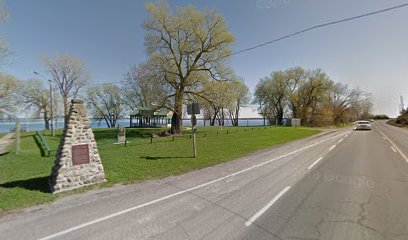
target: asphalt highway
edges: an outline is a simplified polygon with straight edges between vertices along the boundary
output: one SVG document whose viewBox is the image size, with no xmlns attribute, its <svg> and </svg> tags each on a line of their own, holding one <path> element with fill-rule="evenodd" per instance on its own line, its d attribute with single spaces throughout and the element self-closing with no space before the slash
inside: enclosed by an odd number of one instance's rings
<svg viewBox="0 0 408 240">
<path fill-rule="evenodd" d="M 39 240 L 54 239 L 135 239 L 291 239 L 295 240 L 330 239 L 377 239 L 408 240 L 408 130 L 390 126 L 380 121 L 375 123 L 372 131 L 354 131 L 350 128 L 335 130 L 263 151 L 223 164 L 175 177 L 100 190 L 63 198 L 51 204 L 33 208 L 0 218 L 0 239 L 35 239 Z"/>
</svg>

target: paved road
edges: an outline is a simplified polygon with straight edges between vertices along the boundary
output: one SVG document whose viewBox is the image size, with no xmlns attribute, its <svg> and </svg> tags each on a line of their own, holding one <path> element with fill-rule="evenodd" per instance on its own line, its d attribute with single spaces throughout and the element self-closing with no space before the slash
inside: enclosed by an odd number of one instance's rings
<svg viewBox="0 0 408 240">
<path fill-rule="evenodd" d="M 65 198 L 47 206 L 32 209 L 23 213 L 7 216 L 0 219 L 0 239 L 176 239 L 325 239 L 408 239 L 408 164 L 404 156 L 408 155 L 408 131 L 377 122 L 373 131 L 355 131 L 344 129 L 291 143 L 228 163 L 176 177 L 102 190 Z"/>
</svg>

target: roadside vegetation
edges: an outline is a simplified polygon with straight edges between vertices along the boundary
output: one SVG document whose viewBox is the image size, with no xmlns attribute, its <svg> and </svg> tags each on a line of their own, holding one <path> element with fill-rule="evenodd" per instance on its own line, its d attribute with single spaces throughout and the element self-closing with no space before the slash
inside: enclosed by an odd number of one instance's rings
<svg viewBox="0 0 408 240">
<path fill-rule="evenodd" d="M 400 127 L 408 127 L 408 112 L 404 112 L 406 113 L 403 113 L 395 119 L 392 119 L 388 121 L 389 124 Z"/>
<path fill-rule="evenodd" d="M 269 148 L 275 145 L 284 143 L 316 134 L 319 130 L 304 128 L 270 127 L 222 127 L 199 127 L 197 134 L 197 159 L 193 159 L 192 142 L 190 138 L 191 129 L 183 130 L 184 135 L 179 137 L 154 138 L 151 144 L 151 133 L 158 133 L 160 129 L 128 129 L 127 135 L 129 143 L 125 146 L 115 144 L 117 135 L 116 129 L 95 129 L 94 131 L 102 161 L 103 161 L 107 182 L 79 190 L 75 190 L 67 193 L 51 194 L 48 189 L 48 177 L 52 168 L 62 132 L 58 131 L 54 138 L 50 133 L 44 132 L 45 138 L 53 151 L 50 157 L 45 157 L 43 148 L 34 133 L 24 133 L 21 137 L 21 151 L 16 155 L 13 151 L 0 157 L 0 208 L 0 212 L 27 206 L 48 202 L 65 195 L 96 188 L 129 183 L 151 179 L 157 179 L 169 176 L 176 175 L 226 162 L 259 150 Z"/>
<path fill-rule="evenodd" d="M 371 94 L 363 91 L 357 88 L 351 88 L 345 84 L 333 81 L 322 69 L 306 70 L 300 67 L 296 67 L 281 71 L 274 71 L 271 75 L 260 80 L 259 84 L 256 86 L 254 103 L 260 106 L 258 109 L 271 123 L 281 123 L 282 119 L 288 116 L 295 118 L 300 118 L 303 126 L 329 126 L 333 125 L 340 126 L 362 119 L 369 119 L 373 105 Z"/>
</svg>

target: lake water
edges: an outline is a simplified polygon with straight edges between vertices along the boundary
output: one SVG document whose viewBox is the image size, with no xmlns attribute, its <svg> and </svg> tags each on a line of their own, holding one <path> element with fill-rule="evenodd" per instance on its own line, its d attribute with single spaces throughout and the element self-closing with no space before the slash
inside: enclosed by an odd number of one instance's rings
<svg viewBox="0 0 408 240">
<path fill-rule="evenodd" d="M 44 129 L 44 123 L 42 119 L 19 119 L 20 124 L 21 128 L 27 131 L 35 131 Z M 239 119 L 239 126 L 255 126 L 264 125 L 263 118 L 251 118 L 249 119 Z M 16 120 L 0 120 L 0 132 L 10 132 L 15 128 Z M 96 119 L 91 119 L 91 128 L 107 128 L 107 124 L 103 121 Z M 121 124 L 125 127 L 129 127 L 130 121 L 129 119 L 120 119 L 117 124 Z M 203 125 L 209 126 L 209 120 L 205 121 L 201 119 L 198 119 L 197 126 L 205 126 Z M 63 119 L 58 119 L 55 125 L 56 129 L 60 129 L 63 128 Z M 190 119 L 183 119 L 183 126 L 191 126 Z M 231 120 L 225 120 L 225 126 L 231 126 Z"/>
</svg>

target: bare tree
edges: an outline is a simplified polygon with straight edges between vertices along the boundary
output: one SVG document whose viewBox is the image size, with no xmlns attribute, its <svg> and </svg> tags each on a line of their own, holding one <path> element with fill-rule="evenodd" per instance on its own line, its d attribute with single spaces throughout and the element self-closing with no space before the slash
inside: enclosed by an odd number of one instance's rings
<svg viewBox="0 0 408 240">
<path fill-rule="evenodd" d="M 205 96 L 205 98 L 199 97 L 196 99 L 200 103 L 203 110 L 204 117 L 210 120 L 210 126 L 214 126 L 217 119 L 219 125 L 222 126 L 224 125 L 225 109 L 227 104 L 228 98 L 227 93 L 229 86 L 227 81 L 213 81 L 208 83 L 204 84 L 201 96 Z"/>
<path fill-rule="evenodd" d="M 229 72 L 229 66 L 227 56 L 231 53 L 230 46 L 234 41 L 234 37 L 227 27 L 222 15 L 218 12 L 209 10 L 205 11 L 200 11 L 192 6 L 177 8 L 176 12 L 171 11 L 167 3 L 162 2 L 157 4 L 148 3 L 145 5 L 149 15 L 148 19 L 144 22 L 144 27 L 147 31 L 145 38 L 145 42 L 150 59 L 149 61 L 155 65 L 161 80 L 172 87 L 172 93 L 167 96 L 167 98 L 173 98 L 172 105 L 167 107 L 171 109 L 173 113 L 170 132 L 173 134 L 180 134 L 182 123 L 182 112 L 185 95 L 200 95 L 201 84 L 210 79 L 224 79 Z"/>
<path fill-rule="evenodd" d="M 52 58 L 48 56 L 44 58 L 44 62 L 51 76 L 51 79 L 55 85 L 56 85 L 63 100 L 64 112 L 65 119 L 66 117 L 67 119 L 69 107 L 69 99 L 77 97 L 79 90 L 85 86 L 89 79 L 89 74 L 85 66 L 84 62 L 80 59 L 76 57 L 66 54 L 60 54 Z"/>
<path fill-rule="evenodd" d="M 21 100 L 26 110 L 30 109 L 34 109 L 34 117 L 43 117 L 45 129 L 49 129 L 49 122 L 50 118 L 49 114 L 50 110 L 50 94 L 49 90 L 45 88 L 40 80 L 32 79 L 23 82 L 22 87 L 20 91 L 22 98 Z"/>
<path fill-rule="evenodd" d="M 131 67 L 130 71 L 125 74 L 124 81 L 122 86 L 123 100 L 124 104 L 132 111 L 134 111 L 139 108 L 150 107 L 154 105 L 158 105 L 164 102 L 168 94 L 169 89 L 163 83 L 161 79 L 155 75 L 155 71 L 149 68 L 150 66 L 144 63 L 140 63 L 142 64 L 135 65 Z"/>
<path fill-rule="evenodd" d="M 93 114 L 94 118 L 104 119 L 106 123 L 109 128 L 115 127 L 118 119 L 122 117 L 123 110 L 122 103 L 120 88 L 112 84 L 105 84 L 101 86 L 94 86 L 88 87 L 87 92 L 87 101 L 91 110 Z"/>
<path fill-rule="evenodd" d="M 358 89 L 351 89 L 345 84 L 340 83 L 336 83 L 329 91 L 329 105 L 331 109 L 333 118 L 333 122 L 337 125 L 341 125 L 354 120 L 358 120 L 355 118 L 359 115 L 353 110 L 356 110 L 356 106 L 361 103 L 362 99 L 363 92 Z"/>
<path fill-rule="evenodd" d="M 238 122 L 240 110 L 241 108 L 250 102 L 250 94 L 249 89 L 245 84 L 244 79 L 240 77 L 238 77 L 238 78 L 229 83 L 229 87 L 227 93 L 228 97 L 226 98 L 228 99 L 226 107 L 227 110 L 231 120 L 233 126 L 238 126 Z"/>
</svg>

